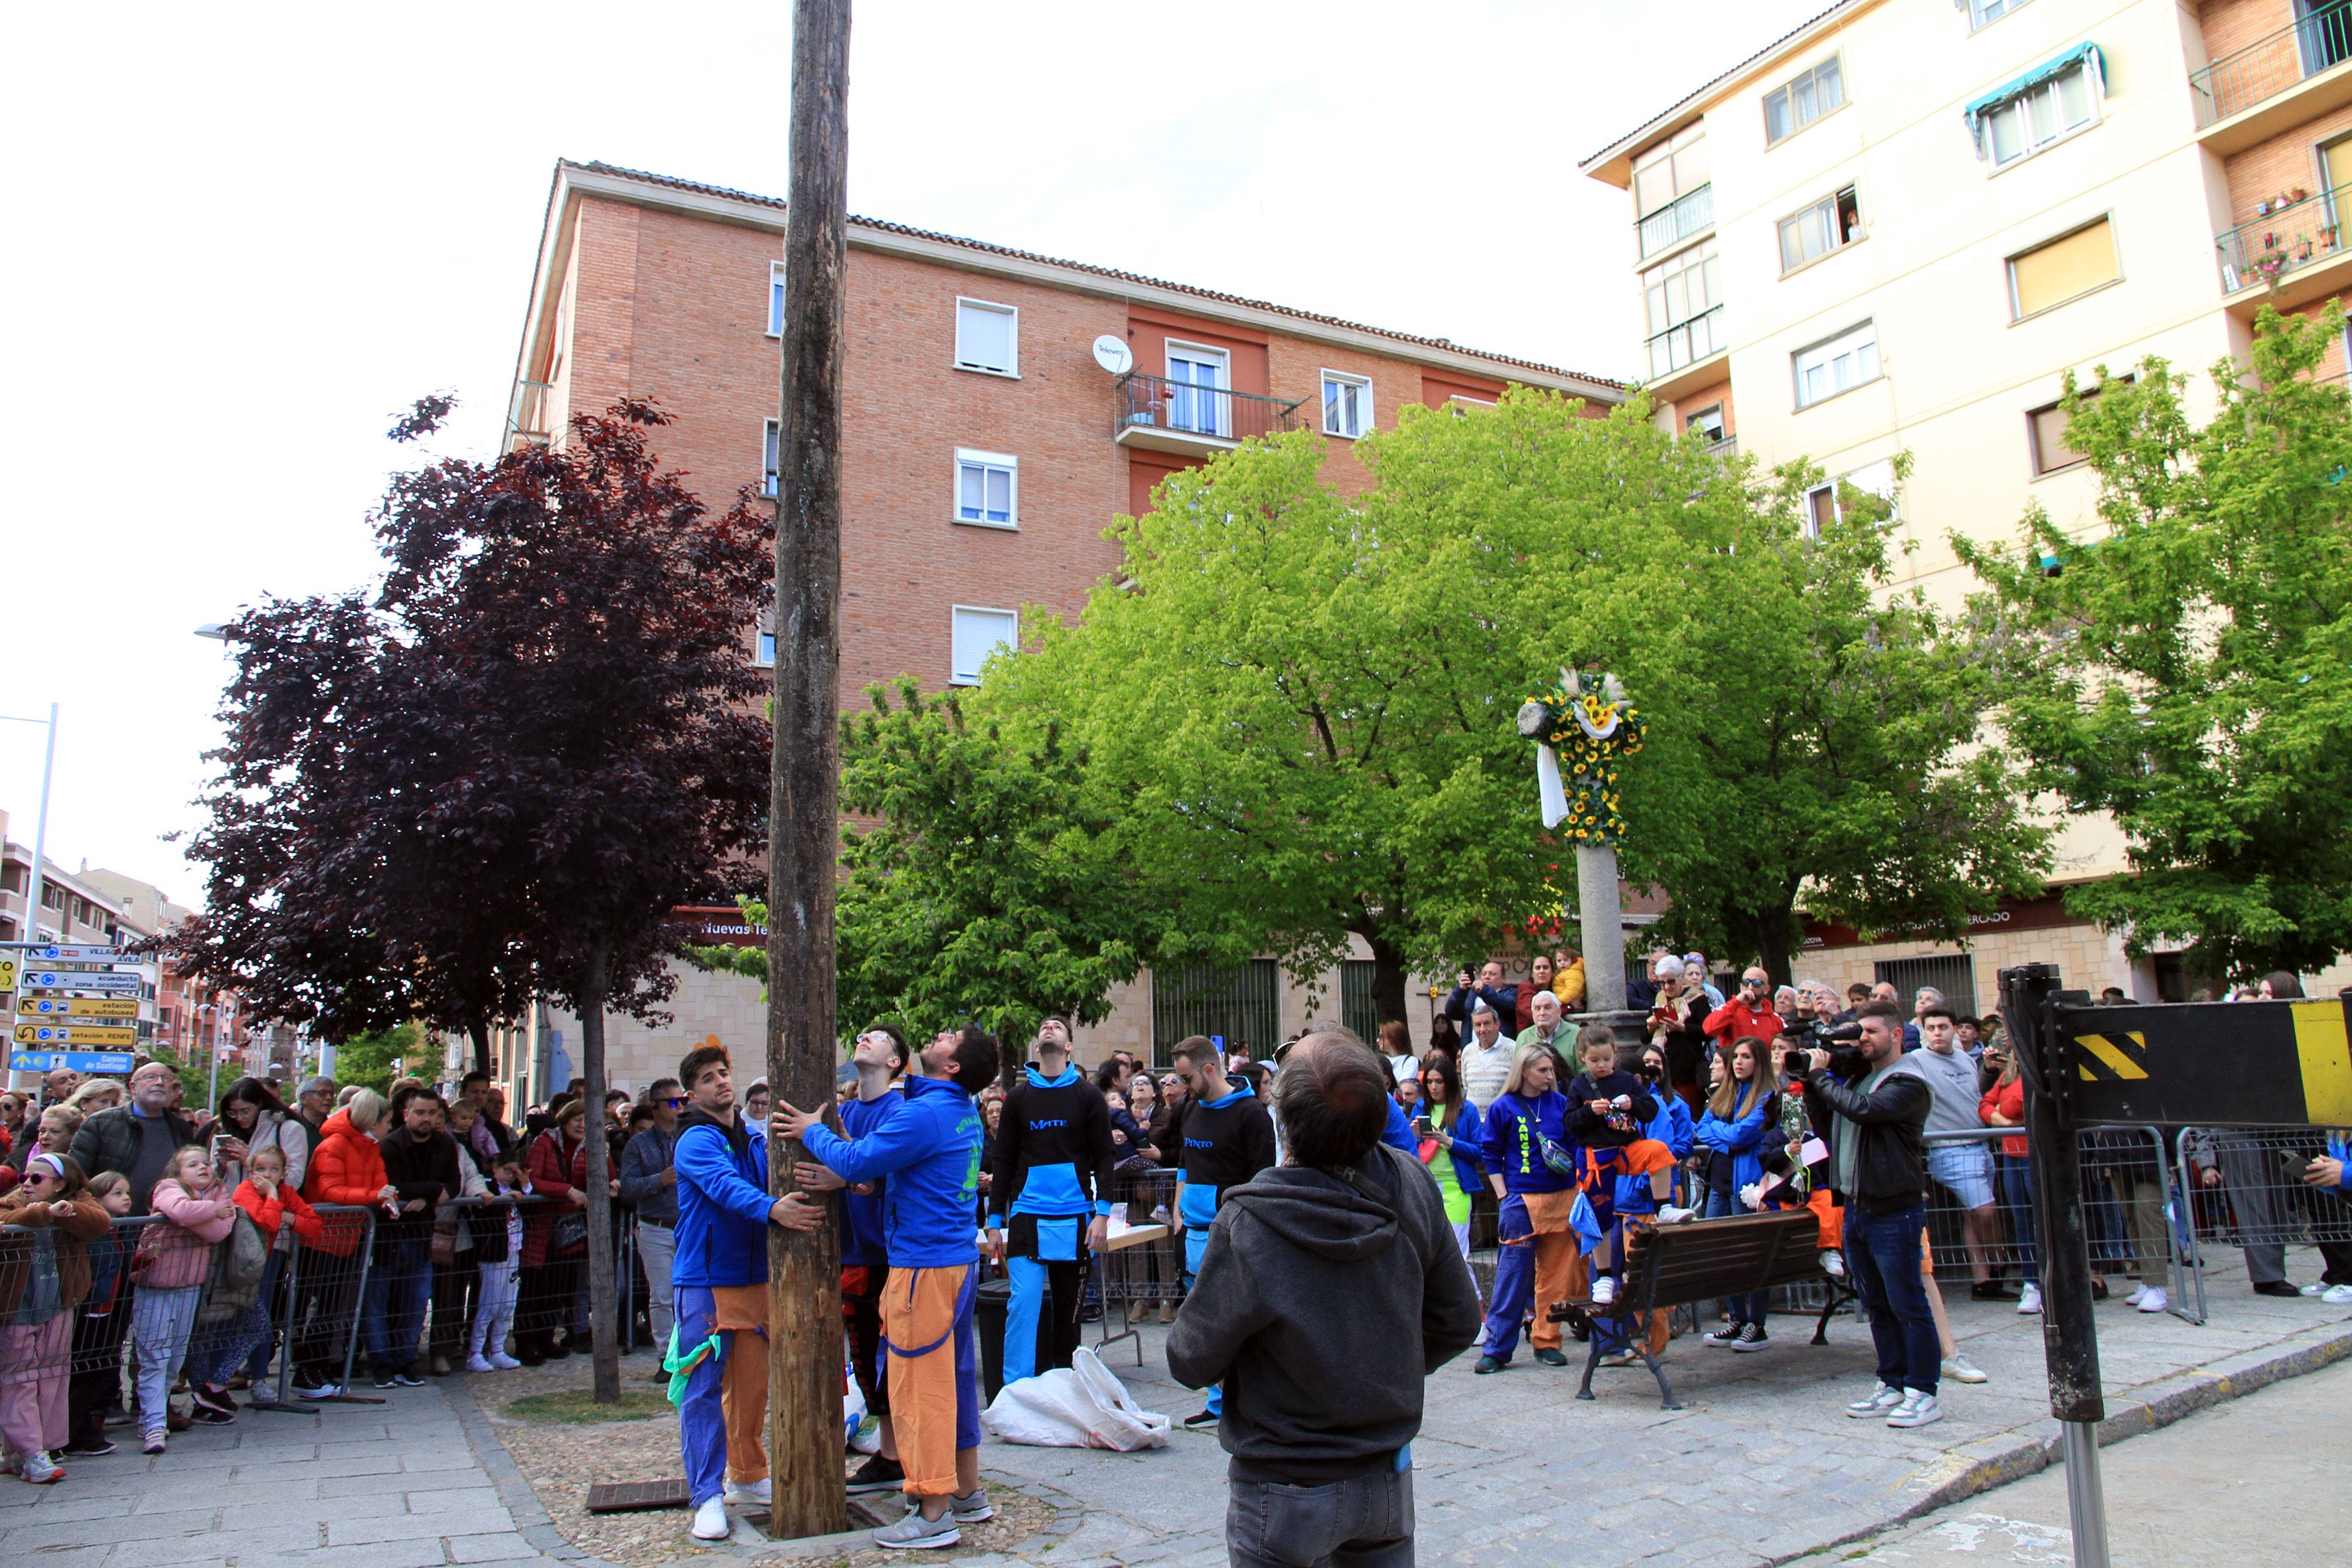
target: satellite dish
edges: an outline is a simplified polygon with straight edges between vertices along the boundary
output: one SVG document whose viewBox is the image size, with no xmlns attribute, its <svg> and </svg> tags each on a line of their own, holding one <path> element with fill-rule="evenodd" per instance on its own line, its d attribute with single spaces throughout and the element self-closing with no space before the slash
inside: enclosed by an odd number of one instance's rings
<svg viewBox="0 0 2352 1568">
<path fill-rule="evenodd" d="M 1107 333 L 1097 337 L 1091 345 L 1094 358 L 1102 368 L 1115 375 L 1126 374 L 1133 365 L 1132 351 L 1125 341 L 1118 335 Z"/>
</svg>

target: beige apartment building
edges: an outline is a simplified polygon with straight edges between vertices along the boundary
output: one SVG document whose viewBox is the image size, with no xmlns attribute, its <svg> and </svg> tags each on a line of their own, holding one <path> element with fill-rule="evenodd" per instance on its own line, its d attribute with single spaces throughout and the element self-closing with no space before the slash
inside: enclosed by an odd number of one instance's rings
<svg viewBox="0 0 2352 1568">
<path fill-rule="evenodd" d="M 2086 387 L 2157 355 L 2192 374 L 2192 414 L 2215 405 L 2208 366 L 2245 356 L 2259 306 L 2314 311 L 2351 283 L 2352 3 L 2261 0 L 1843 0 L 1584 160 L 1583 172 L 1633 195 L 1631 264 L 1644 303 L 1644 377 L 1663 424 L 1776 465 L 1800 458 L 1896 501 L 1906 581 L 1948 607 L 1972 589 L 1949 539 L 2010 540 L 2034 502 L 2069 531 L 2095 525 L 2095 480 L 2068 447 L 2056 404 L 2069 371 Z M 2046 898 L 2005 910 L 1966 949 L 1815 932 L 1799 973 L 1833 980 L 1934 981 L 1991 1006 L 2000 966 L 2053 958 L 2073 984 L 2185 999 L 2177 955 L 2128 963 L 2119 940 L 2067 920 Z M 2121 870 L 2121 836 L 2094 822 L 2067 827 L 2055 874 L 2060 885 Z M 1833 486 L 1807 498 L 1815 519 L 1833 515 Z M 1893 458 L 1906 451 L 1916 465 L 1896 495 Z M 2325 371 L 2343 373 L 2340 343 Z"/>
</svg>

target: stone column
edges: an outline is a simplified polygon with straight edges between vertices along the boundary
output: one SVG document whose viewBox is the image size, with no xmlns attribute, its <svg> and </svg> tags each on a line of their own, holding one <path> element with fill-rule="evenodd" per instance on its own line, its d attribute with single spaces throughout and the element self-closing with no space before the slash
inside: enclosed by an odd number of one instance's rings
<svg viewBox="0 0 2352 1568">
<path fill-rule="evenodd" d="M 1626 1007 L 1622 930 L 1616 852 L 1612 845 L 1580 844 L 1576 847 L 1580 919 L 1585 968 L 1585 1012 L 1596 1015 L 1613 1014 Z"/>
</svg>

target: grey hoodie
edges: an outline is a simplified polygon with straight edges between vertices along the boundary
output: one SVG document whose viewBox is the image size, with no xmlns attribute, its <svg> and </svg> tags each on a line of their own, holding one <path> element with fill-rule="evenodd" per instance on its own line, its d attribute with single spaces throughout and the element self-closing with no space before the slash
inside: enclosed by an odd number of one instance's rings
<svg viewBox="0 0 2352 1568">
<path fill-rule="evenodd" d="M 1234 1479 L 1318 1484 L 1388 1468 L 1422 1425 L 1424 1377 L 1473 1343 L 1482 1325 L 1477 1291 L 1447 1224 L 1437 1187 L 1415 1158 L 1378 1145 L 1352 1183 L 1326 1172 L 1286 1166 L 1269 1169 L 1223 1196 L 1195 1283 L 1166 1342 L 1169 1369 L 1189 1387 L 1224 1383 L 1221 1436 Z"/>
</svg>

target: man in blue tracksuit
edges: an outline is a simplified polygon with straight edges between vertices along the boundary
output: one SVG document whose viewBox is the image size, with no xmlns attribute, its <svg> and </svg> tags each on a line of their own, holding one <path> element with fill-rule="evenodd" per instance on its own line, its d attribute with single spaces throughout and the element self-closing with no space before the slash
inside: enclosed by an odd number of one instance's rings
<svg viewBox="0 0 2352 1568">
<path fill-rule="evenodd" d="M 979 1478 L 980 1397 L 973 1313 L 979 1250 L 972 1222 L 977 1205 L 982 1123 L 971 1096 L 995 1078 L 999 1051 L 993 1037 L 968 1025 L 942 1034 L 919 1054 L 900 1106 L 852 1143 L 823 1126 L 815 1114 L 779 1102 L 770 1123 L 772 1135 L 800 1139 L 806 1152 L 847 1184 L 884 1179 L 883 1211 L 889 1277 L 882 1310 L 890 1404 L 906 1491 L 917 1503 L 899 1521 L 873 1532 L 877 1546 L 935 1549 L 958 1543 L 961 1525 L 992 1519 L 994 1512 Z"/>
<path fill-rule="evenodd" d="M 1187 1084 L 1188 1099 L 1180 1131 L 1181 1162 L 1173 1215 L 1184 1246 L 1183 1282 L 1188 1289 L 1198 1271 L 1223 1194 L 1244 1184 L 1276 1163 L 1275 1131 L 1269 1113 L 1245 1080 L 1228 1078 L 1222 1051 L 1211 1040 L 1195 1035 L 1180 1042 L 1171 1055 L 1175 1069 Z M 1216 1425 L 1223 1413 L 1222 1387 L 1211 1386 L 1205 1409 L 1185 1418 L 1184 1426 L 1198 1429 Z"/>
<path fill-rule="evenodd" d="M 765 1139 L 736 1112 L 729 1054 L 714 1043 L 688 1053 L 678 1070 L 692 1106 L 679 1120 L 674 1152 L 677 1215 L 672 1276 L 677 1320 L 664 1365 L 686 1385 L 671 1384 L 680 1409 L 680 1436 L 697 1540 L 724 1540 L 731 1531 L 726 1502 L 766 1504 L 772 1493 L 762 1438 L 768 1378 L 766 1336 L 767 1225 L 811 1230 L 826 1217 L 824 1205 L 796 1194 L 776 1199 L 769 1194 Z"/>
<path fill-rule="evenodd" d="M 1041 1351 L 1050 1367 L 1068 1367 L 1079 1341 L 1079 1310 L 1090 1255 L 1102 1247 L 1108 1227 L 1115 1158 L 1108 1110 L 1104 1093 L 1070 1065 L 1066 1026 L 1050 1018 L 1038 1034 L 1035 1060 L 1004 1100 L 997 1138 L 987 1226 L 992 1258 L 1005 1260 L 1012 1289 L 1004 1336 L 1003 1376 L 1008 1384 L 1037 1373 Z M 1052 1310 L 1046 1344 L 1039 1344 L 1049 1286 Z"/>
</svg>

